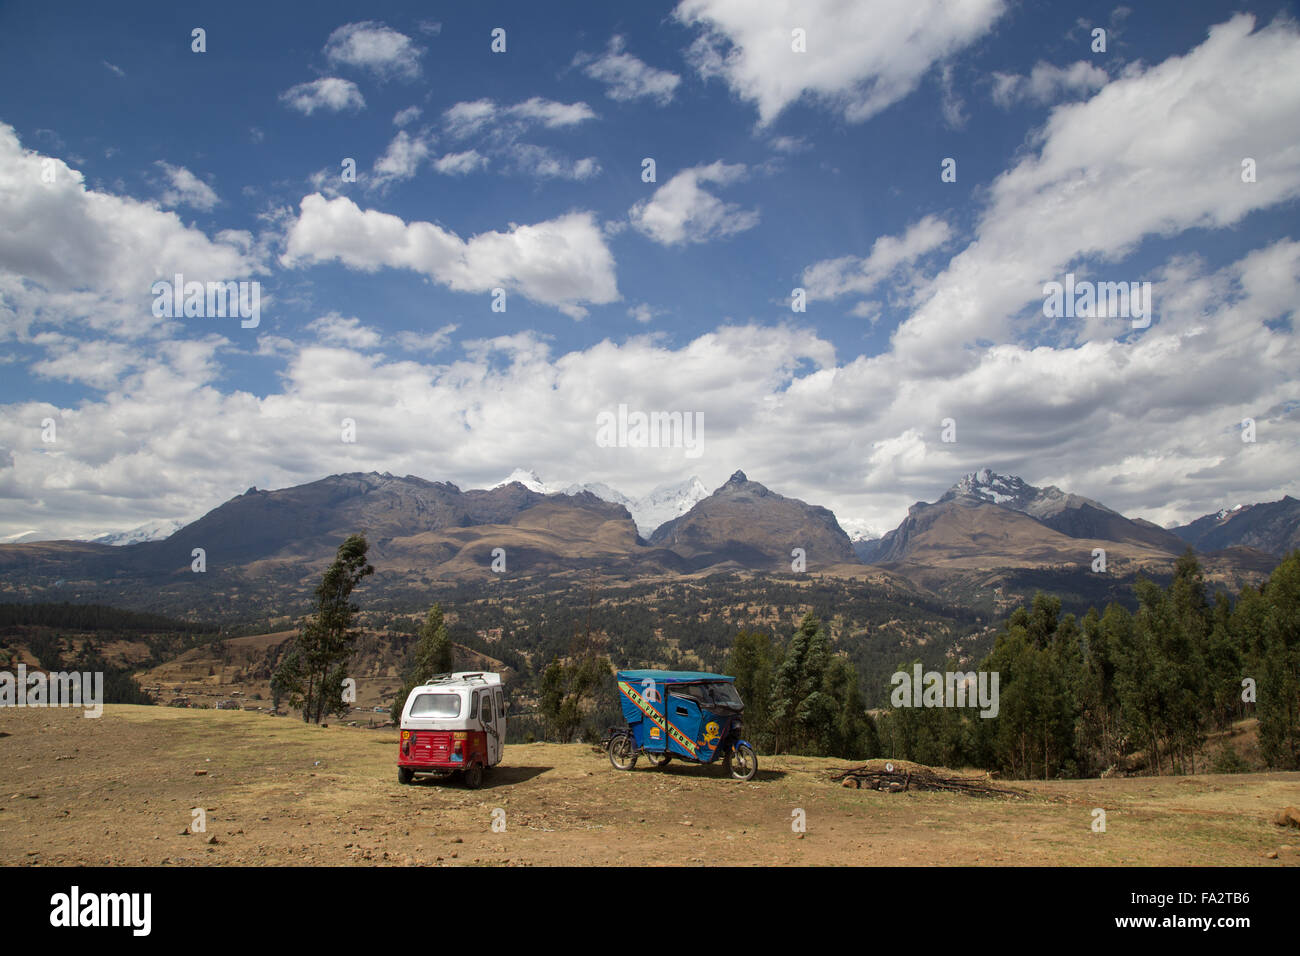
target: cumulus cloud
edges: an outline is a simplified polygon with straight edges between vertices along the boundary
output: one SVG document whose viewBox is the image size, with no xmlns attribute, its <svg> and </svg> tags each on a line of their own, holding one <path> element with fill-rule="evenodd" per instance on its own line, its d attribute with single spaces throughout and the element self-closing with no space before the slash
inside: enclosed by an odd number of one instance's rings
<svg viewBox="0 0 1300 956">
<path fill-rule="evenodd" d="M 1294 25 L 1281 20 L 1255 31 L 1252 17 L 1240 15 L 1210 29 L 1207 39 L 1188 53 L 1149 67 L 1133 66 L 1087 101 L 1057 106 L 1034 139 L 1035 147 L 993 182 L 972 242 L 924 289 L 920 306 L 894 333 L 893 346 L 912 359 L 914 371 L 946 376 L 971 358 L 955 345 L 1006 340 L 1013 330 L 1011 319 L 1032 302 L 1041 304 L 1043 283 L 1062 278 L 1067 268 L 1093 261 L 1089 276 L 1118 281 L 1144 277 L 1114 274 L 1115 266 L 1149 236 L 1171 236 L 1190 229 L 1230 226 L 1250 212 L 1300 197 L 1300 154 L 1294 147 L 1293 118 L 1300 113 L 1300 35 Z M 1254 183 L 1242 183 L 1241 166 L 1245 142 L 1259 167 L 1271 172 Z"/>
<path fill-rule="evenodd" d="M 412 81 L 420 75 L 419 57 L 423 51 L 408 37 L 378 21 L 366 21 L 342 25 L 331 33 L 323 52 L 333 65 L 344 65 L 368 71 L 381 79 L 398 78 Z"/>
<path fill-rule="evenodd" d="M 174 166 L 159 160 L 156 165 L 161 169 L 166 177 L 168 185 L 161 197 L 162 203 L 167 206 L 178 206 L 185 205 L 204 211 L 210 211 L 219 203 L 219 197 L 211 187 L 183 166 Z"/>
<path fill-rule="evenodd" d="M 999 107 L 1008 108 L 1019 102 L 1030 102 L 1042 105 L 1054 103 L 1064 98 L 1084 96 L 1102 88 L 1109 80 L 1108 74 L 1096 64 L 1081 60 L 1062 68 L 1039 61 L 1028 76 L 995 72 L 993 76 L 993 100 Z"/>
<path fill-rule="evenodd" d="M 25 508 L 0 521 L 0 532 L 76 530 L 78 521 L 119 509 L 136 521 L 213 506 L 253 483 L 272 488 L 342 471 L 375 470 L 452 480 L 464 487 L 485 483 L 525 461 L 551 481 L 603 481 L 632 495 L 694 472 L 715 487 L 738 467 L 776 490 L 830 507 L 849 526 L 878 533 L 895 526 L 915 499 L 932 500 L 964 472 L 986 465 L 1097 498 L 1112 507 L 1162 523 L 1186 519 L 1240 501 L 1267 500 L 1298 492 L 1292 451 L 1300 435 L 1293 385 L 1300 352 L 1291 328 L 1300 298 L 1300 242 L 1282 239 L 1214 271 L 1180 258 L 1163 266 L 1159 279 L 1169 304 L 1164 321 L 1135 342 L 1100 340 L 1053 348 L 1001 344 L 979 351 L 972 365 L 948 379 L 909 378 L 903 359 L 890 353 L 838 362 L 832 345 L 813 331 L 790 326 L 726 325 L 676 346 L 647 335 L 558 353 L 532 331 L 462 343 L 460 352 L 444 356 L 446 327 L 426 336 L 435 365 L 329 343 L 285 345 L 280 387 L 262 398 L 203 387 L 217 346 L 200 343 L 189 357 L 145 355 L 105 398 L 62 408 L 34 402 L 8 406 L 0 418 L 0 446 L 12 451 L 11 493 Z M 703 456 L 687 462 L 680 449 L 606 449 L 594 444 L 596 415 L 621 403 L 635 409 L 703 412 Z M 62 458 L 52 462 L 28 422 L 49 415 L 59 419 Z M 356 446 L 337 442 L 337 422 L 345 416 L 366 424 Z M 1243 444 L 1235 429 L 1246 414 L 1259 421 L 1258 444 Z M 940 441 L 941 420 L 956 418 L 959 442 Z M 420 339 L 397 340 L 415 352 Z"/>
<path fill-rule="evenodd" d="M 745 177 L 746 167 L 742 164 L 725 164 L 720 160 L 708 165 L 689 168 L 678 173 L 657 189 L 649 199 L 638 201 L 629 212 L 629 219 L 634 227 L 653 240 L 665 245 L 703 242 L 736 234 L 756 226 L 759 221 L 758 210 L 746 210 L 737 204 L 724 202 L 702 188 L 701 184 L 727 186 Z"/>
<path fill-rule="evenodd" d="M 186 226 L 174 212 L 160 210 L 155 204 L 88 188 L 82 174 L 59 159 L 24 150 L 13 128 L 0 122 L 0 298 L 8 307 L 0 309 L 0 337 L 26 338 L 34 327 L 75 324 L 127 334 L 156 334 L 160 321 L 150 313 L 153 282 L 182 272 L 188 279 L 207 281 L 242 278 L 264 271 L 261 256 L 251 234 L 225 230 L 212 239 L 200 229 Z M 49 170 L 54 181 L 43 182 L 42 175 Z"/>
<path fill-rule="evenodd" d="M 846 3 L 841 0 L 775 0 L 758 5 L 744 0 L 682 0 L 673 11 L 676 20 L 700 32 L 690 48 L 690 60 L 703 78 L 719 77 L 739 96 L 757 106 L 760 125 L 770 124 L 783 110 L 805 96 L 837 112 L 850 122 L 864 121 L 910 94 L 933 64 L 953 55 L 986 34 L 1005 9 L 1004 0 L 970 0 L 956 4 L 943 0 L 916 0 L 906 3 Z M 805 30 L 807 53 L 792 51 L 792 30 Z"/>
<path fill-rule="evenodd" d="M 330 200 L 316 193 L 303 198 L 299 216 L 288 228 L 283 264 L 287 266 L 335 261 L 355 269 L 403 268 L 417 271 L 456 291 L 482 293 L 501 287 L 579 319 L 587 313 L 584 304 L 604 304 L 618 299 L 614 261 L 593 214 L 580 211 L 531 225 L 512 226 L 508 232 L 485 232 L 466 240 L 430 222 L 405 222 L 397 216 L 373 210 L 363 210 L 345 196 Z"/>
<path fill-rule="evenodd" d="M 352 109 L 357 110 L 365 108 L 365 101 L 356 84 L 349 80 L 335 77 L 324 77 L 313 81 L 300 83 L 281 94 L 280 101 L 290 108 L 309 116 L 317 110 L 325 110 L 337 112 Z"/>
<path fill-rule="evenodd" d="M 606 52 L 600 56 L 584 53 L 577 54 L 572 62 L 573 66 L 582 68 L 585 75 L 606 85 L 606 97 L 622 102 L 645 98 L 650 99 L 661 105 L 666 105 L 672 100 L 681 80 L 677 74 L 650 66 L 635 56 L 625 52 L 625 38 L 616 34 L 609 42 Z"/>
</svg>

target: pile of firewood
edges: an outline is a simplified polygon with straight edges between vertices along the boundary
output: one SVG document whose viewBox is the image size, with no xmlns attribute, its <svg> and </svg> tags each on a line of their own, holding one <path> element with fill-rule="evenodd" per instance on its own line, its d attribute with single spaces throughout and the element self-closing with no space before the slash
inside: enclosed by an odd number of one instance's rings
<svg viewBox="0 0 1300 956">
<path fill-rule="evenodd" d="M 1019 797 L 1024 795 L 1021 791 L 994 785 L 987 776 L 970 777 L 940 772 L 920 764 L 874 761 L 868 764 L 830 773 L 830 779 L 844 786 L 856 789 L 865 788 L 885 792 L 930 791 L 960 792 L 980 796 L 998 795 Z"/>
</svg>

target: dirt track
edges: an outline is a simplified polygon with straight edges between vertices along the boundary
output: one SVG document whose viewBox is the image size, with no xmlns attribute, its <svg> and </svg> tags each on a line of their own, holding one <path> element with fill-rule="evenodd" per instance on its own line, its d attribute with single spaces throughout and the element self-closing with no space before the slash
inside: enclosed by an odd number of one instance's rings
<svg viewBox="0 0 1300 956">
<path fill-rule="evenodd" d="M 760 758 L 760 777 L 749 784 L 732 781 L 717 767 L 680 766 L 619 772 L 586 745 L 513 745 L 479 792 L 453 783 L 402 786 L 395 779 L 396 734 L 341 727 L 317 728 L 263 714 L 109 705 L 100 721 L 83 719 L 77 711 L 0 710 L 0 780 L 0 861 L 7 864 L 144 865 L 377 864 L 759 864 L 1300 865 L 1299 833 L 1274 826 L 1268 819 L 1281 806 L 1300 803 L 1300 773 L 1025 784 L 1027 800 L 985 799 L 938 793 L 887 794 L 850 790 L 827 783 L 818 773 L 845 762 L 807 758 Z M 196 806 L 206 810 L 207 833 L 187 833 Z M 1105 834 L 1091 831 L 1096 806 L 1107 810 Z M 806 816 L 806 835 L 792 831 L 792 813 L 801 808 Z M 505 832 L 492 831 L 493 811 L 504 810 Z"/>
</svg>

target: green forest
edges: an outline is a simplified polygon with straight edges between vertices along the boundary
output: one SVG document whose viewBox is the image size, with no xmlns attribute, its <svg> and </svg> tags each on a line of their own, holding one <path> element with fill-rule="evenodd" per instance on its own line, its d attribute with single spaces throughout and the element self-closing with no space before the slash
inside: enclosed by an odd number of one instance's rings
<svg viewBox="0 0 1300 956">
<path fill-rule="evenodd" d="M 1116 602 L 1081 617 L 1061 613 L 1061 600 L 1042 593 L 1006 618 L 978 669 L 1000 675 L 1000 707 L 997 717 L 983 719 L 976 710 L 942 706 L 883 708 L 865 717 L 857 677 L 844 655 L 835 655 L 824 625 L 811 612 L 787 642 L 747 630 L 737 635 L 726 665 L 746 702 L 746 736 L 764 751 L 858 758 L 886 756 L 951 767 L 974 766 L 1017 778 L 1092 777 L 1135 761 L 1152 773 L 1182 773 L 1247 769 L 1226 749 L 1208 757 L 1202 752 L 1209 734 L 1245 717 L 1259 718 L 1259 754 L 1268 768 L 1300 769 L 1300 551 L 1287 557 L 1260 588 L 1246 586 L 1234 600 L 1222 592 L 1211 599 L 1196 559 L 1190 551 L 1181 558 L 1167 588 L 1140 578 L 1134 587 L 1136 611 Z M 948 661 L 949 670 L 969 671 L 959 660 Z M 910 671 L 914 661 L 898 660 L 897 670 Z"/>
</svg>

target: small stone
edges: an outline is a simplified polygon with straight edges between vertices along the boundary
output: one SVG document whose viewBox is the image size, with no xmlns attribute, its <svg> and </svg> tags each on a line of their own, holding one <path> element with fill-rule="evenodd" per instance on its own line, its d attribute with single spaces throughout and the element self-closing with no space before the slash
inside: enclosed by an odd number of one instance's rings
<svg viewBox="0 0 1300 956">
<path fill-rule="evenodd" d="M 194 776 L 203 776 L 207 775 L 208 771 L 204 769 L 194 771 Z"/>
<path fill-rule="evenodd" d="M 1270 850 L 1263 854 L 1263 857 L 1267 859 L 1277 859 L 1279 855 L 1276 850 Z"/>
</svg>

